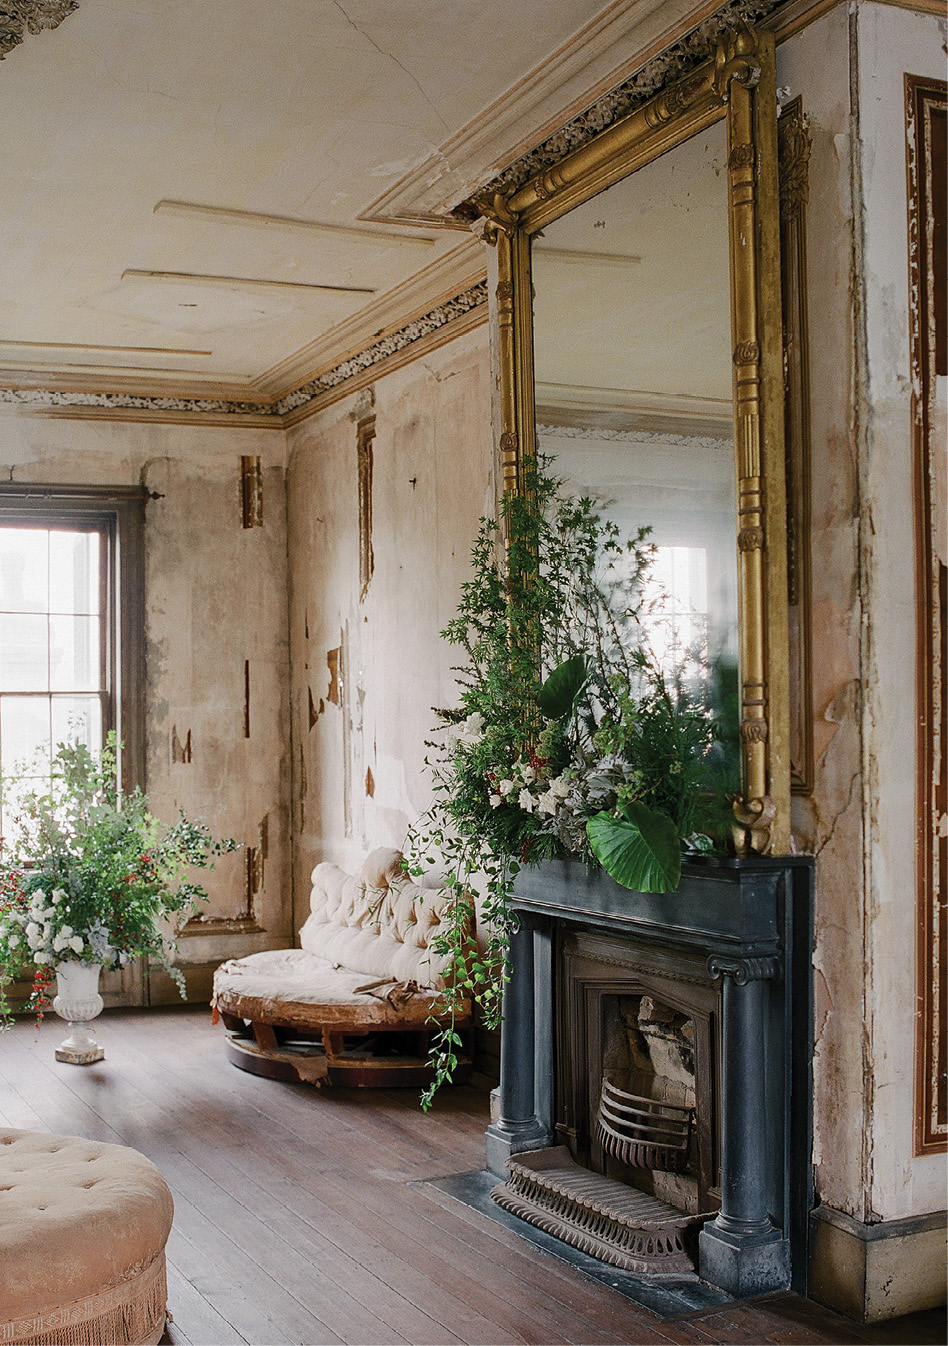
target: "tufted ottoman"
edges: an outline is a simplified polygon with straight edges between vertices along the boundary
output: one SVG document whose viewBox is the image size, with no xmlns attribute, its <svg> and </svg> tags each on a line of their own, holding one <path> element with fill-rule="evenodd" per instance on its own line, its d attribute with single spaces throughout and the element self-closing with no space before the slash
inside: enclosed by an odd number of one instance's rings
<svg viewBox="0 0 948 1346">
<path fill-rule="evenodd" d="M 74 1137 L 0 1128 L 0 1343 L 4 1346 L 114 1346 L 119 1343 L 157 1344 L 163 1335 L 166 1315 L 165 1244 L 172 1225 L 173 1205 L 170 1191 L 156 1166 L 134 1149 Z"/>
</svg>

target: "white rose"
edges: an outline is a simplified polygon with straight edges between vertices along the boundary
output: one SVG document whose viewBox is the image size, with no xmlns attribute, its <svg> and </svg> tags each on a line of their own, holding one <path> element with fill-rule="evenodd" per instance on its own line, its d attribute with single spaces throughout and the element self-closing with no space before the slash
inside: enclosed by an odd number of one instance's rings
<svg viewBox="0 0 948 1346">
<path fill-rule="evenodd" d="M 67 942 L 71 939 L 74 933 L 72 927 L 68 925 L 64 925 L 61 929 L 61 935 Z"/>
<path fill-rule="evenodd" d="M 527 784 L 533 783 L 536 774 L 534 768 L 528 764 L 520 764 L 520 774 L 523 781 Z"/>
<path fill-rule="evenodd" d="M 79 935 L 74 935 L 69 941 L 71 948 L 78 954 L 82 953 L 84 948 L 84 943 L 83 938 Z"/>
<path fill-rule="evenodd" d="M 51 894 L 51 901 L 54 905 L 66 897 L 65 891 L 60 888 L 53 890 Z"/>
<path fill-rule="evenodd" d="M 61 952 L 67 945 L 68 941 L 63 936 L 61 932 L 53 939 L 53 948 L 54 952 Z"/>
<path fill-rule="evenodd" d="M 528 813 L 532 813 L 534 808 L 535 801 L 528 789 L 525 788 L 520 791 L 518 798 L 519 807 L 524 811 Z"/>
<path fill-rule="evenodd" d="M 498 789 L 502 797 L 505 797 L 512 793 L 515 788 L 515 782 L 511 779 L 505 779 L 500 782 Z"/>
<path fill-rule="evenodd" d="M 490 806 L 495 809 L 500 806 L 502 800 L 500 794 L 491 794 L 489 797 Z"/>
<path fill-rule="evenodd" d="M 539 812 L 550 815 L 554 815 L 558 806 L 558 802 L 557 798 L 552 790 L 548 790 L 539 796 L 537 808 Z"/>
<path fill-rule="evenodd" d="M 26 926 L 25 933 L 27 940 L 31 945 L 36 940 L 41 937 L 41 927 L 36 921 L 31 921 Z"/>
<path fill-rule="evenodd" d="M 12 949 L 16 948 L 20 943 L 20 939 L 19 935 L 14 933 L 9 938 L 9 947 Z"/>
<path fill-rule="evenodd" d="M 551 782 L 550 789 L 557 799 L 565 799 L 568 795 L 570 791 L 570 783 L 565 777 L 561 775 Z"/>
<path fill-rule="evenodd" d="M 39 951 L 33 954 L 33 961 L 39 965 L 46 965 L 52 960 L 48 953 Z"/>
</svg>

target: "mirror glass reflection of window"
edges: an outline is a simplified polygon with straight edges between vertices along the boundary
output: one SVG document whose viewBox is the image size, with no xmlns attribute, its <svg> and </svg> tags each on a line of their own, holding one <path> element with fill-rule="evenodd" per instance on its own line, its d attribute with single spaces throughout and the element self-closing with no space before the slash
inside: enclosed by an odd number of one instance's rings
<svg viewBox="0 0 948 1346">
<path fill-rule="evenodd" d="M 96 751 L 102 747 L 105 700 L 108 693 L 107 650 L 103 596 L 103 537 L 98 529 L 45 528 L 5 524 L 0 527 L 0 774 L 5 780 L 28 773 L 25 786 L 36 786 L 48 777 L 50 755 L 61 741 L 79 741 Z"/>
<path fill-rule="evenodd" d="M 713 668 L 735 681 L 738 650 L 737 560 L 733 439 L 726 132 L 721 121 L 546 227 L 533 243 L 536 402 L 540 449 L 571 490 L 603 502 L 602 512 L 628 537 L 647 526 L 656 550 L 646 597 L 661 600 L 646 622 L 646 637 L 667 674 L 696 653 L 709 678 Z"/>
</svg>

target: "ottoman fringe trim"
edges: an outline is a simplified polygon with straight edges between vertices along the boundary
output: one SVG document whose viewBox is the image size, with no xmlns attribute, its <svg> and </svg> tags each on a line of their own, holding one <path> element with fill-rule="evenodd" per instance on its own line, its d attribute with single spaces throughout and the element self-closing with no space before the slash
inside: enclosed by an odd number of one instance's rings
<svg viewBox="0 0 948 1346">
<path fill-rule="evenodd" d="M 104 1287 L 97 1292 L 40 1314 L 0 1323 L 0 1343 L 4 1346 L 157 1346 L 164 1331 L 167 1295 L 165 1255 L 163 1249 L 153 1260 L 119 1283 Z"/>
</svg>

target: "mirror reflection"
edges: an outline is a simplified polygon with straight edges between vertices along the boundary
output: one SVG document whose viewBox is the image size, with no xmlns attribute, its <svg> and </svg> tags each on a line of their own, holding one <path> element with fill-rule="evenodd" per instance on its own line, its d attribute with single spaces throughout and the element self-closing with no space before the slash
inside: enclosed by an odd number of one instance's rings
<svg viewBox="0 0 948 1346">
<path fill-rule="evenodd" d="M 646 625 L 646 638 L 668 677 L 687 664 L 706 680 L 708 696 L 736 739 L 738 627 L 734 449 L 733 444 L 726 134 L 723 121 L 666 154 L 545 228 L 534 240 L 536 410 L 539 447 L 569 491 L 594 497 L 626 538 L 647 526 L 656 551 L 645 596 L 656 601 Z"/>
</svg>

